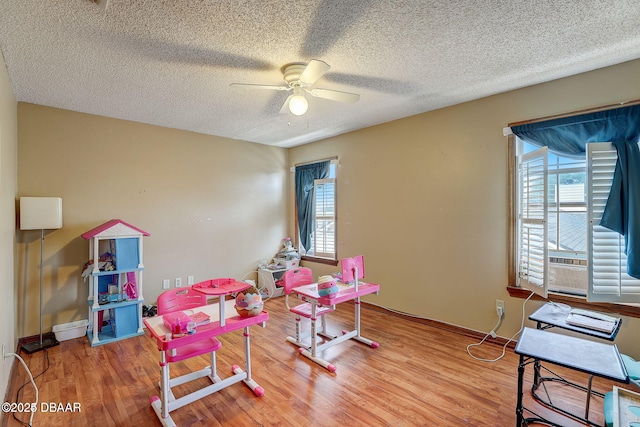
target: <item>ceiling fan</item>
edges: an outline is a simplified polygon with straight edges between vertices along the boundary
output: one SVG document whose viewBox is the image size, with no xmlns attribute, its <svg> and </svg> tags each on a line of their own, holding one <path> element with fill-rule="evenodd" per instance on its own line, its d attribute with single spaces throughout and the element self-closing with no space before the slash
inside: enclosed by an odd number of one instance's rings
<svg viewBox="0 0 640 427">
<path fill-rule="evenodd" d="M 258 89 L 294 91 L 285 101 L 280 111 L 282 113 L 286 112 L 287 108 L 293 114 L 299 116 L 305 114 L 308 108 L 308 102 L 304 94 L 307 93 L 315 97 L 349 103 L 354 103 L 358 101 L 360 96 L 356 94 L 328 89 L 316 88 L 310 87 L 327 72 L 331 67 L 326 63 L 322 61 L 313 59 L 308 64 L 302 63 L 293 63 L 285 65 L 281 69 L 286 85 L 281 86 L 237 83 L 232 83 L 231 86 L 240 86 Z"/>
</svg>

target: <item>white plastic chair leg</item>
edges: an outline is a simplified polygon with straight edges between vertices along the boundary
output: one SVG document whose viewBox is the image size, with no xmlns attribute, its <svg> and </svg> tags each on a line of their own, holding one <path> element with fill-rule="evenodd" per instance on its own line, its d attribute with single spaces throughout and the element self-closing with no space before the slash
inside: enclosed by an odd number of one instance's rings
<svg viewBox="0 0 640 427">
<path fill-rule="evenodd" d="M 211 370 L 211 374 L 210 378 L 214 383 L 217 382 L 221 381 L 221 380 L 217 373 L 217 365 L 216 363 L 217 361 L 215 352 L 211 352 L 210 355 Z"/>
<path fill-rule="evenodd" d="M 295 319 L 295 324 L 296 332 L 295 337 L 297 342 L 301 342 L 302 338 L 301 333 L 301 320 L 300 316 L 297 315 Z"/>
</svg>

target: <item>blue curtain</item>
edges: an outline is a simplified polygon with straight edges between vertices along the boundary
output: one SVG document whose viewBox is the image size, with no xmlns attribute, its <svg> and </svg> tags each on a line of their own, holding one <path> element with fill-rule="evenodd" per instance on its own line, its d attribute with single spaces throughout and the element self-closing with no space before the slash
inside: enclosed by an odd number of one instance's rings
<svg viewBox="0 0 640 427">
<path fill-rule="evenodd" d="M 313 230 L 313 207 L 315 195 L 314 186 L 315 179 L 324 179 L 329 177 L 330 160 L 321 162 L 304 165 L 295 167 L 295 182 L 296 200 L 298 223 L 301 244 L 307 251 L 310 249 L 311 237 Z"/>
<path fill-rule="evenodd" d="M 640 279 L 640 152 L 637 144 L 640 139 L 640 104 L 615 109 L 511 127 L 513 133 L 525 141 L 540 146 L 547 146 L 551 151 L 565 156 L 584 155 L 587 142 L 612 142 L 619 153 L 612 186 L 600 225 L 622 234 L 625 238 L 625 253 L 627 257 L 627 274 Z"/>
<path fill-rule="evenodd" d="M 618 159 L 610 193 L 600 224 L 625 236 L 625 253 L 627 257 L 627 274 L 640 280 L 640 151 L 636 142 L 624 141 L 616 141 L 615 145 L 618 153 Z"/>
<path fill-rule="evenodd" d="M 511 127 L 513 133 L 526 142 L 539 146 L 547 146 L 551 151 L 564 155 L 574 155 L 586 153 L 586 142 L 638 141 L 640 134 L 640 105 L 634 105 L 615 109 L 527 124 Z"/>
</svg>

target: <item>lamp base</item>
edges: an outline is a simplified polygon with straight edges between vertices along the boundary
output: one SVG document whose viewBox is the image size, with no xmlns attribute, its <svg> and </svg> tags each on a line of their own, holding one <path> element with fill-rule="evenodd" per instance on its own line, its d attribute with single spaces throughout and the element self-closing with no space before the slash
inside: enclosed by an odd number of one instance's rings
<svg viewBox="0 0 640 427">
<path fill-rule="evenodd" d="M 56 346 L 60 344 L 56 339 L 54 335 L 52 334 L 48 336 L 43 334 L 42 340 L 42 344 L 38 336 L 35 341 L 25 342 L 21 345 L 20 349 L 28 354 L 32 354 L 39 351 L 44 350 L 48 348 Z"/>
</svg>

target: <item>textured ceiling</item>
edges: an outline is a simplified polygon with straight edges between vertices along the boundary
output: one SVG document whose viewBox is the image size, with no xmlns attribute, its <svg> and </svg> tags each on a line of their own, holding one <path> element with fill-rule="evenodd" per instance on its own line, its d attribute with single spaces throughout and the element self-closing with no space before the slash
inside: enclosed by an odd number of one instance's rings
<svg viewBox="0 0 640 427">
<path fill-rule="evenodd" d="M 107 0 L 98 5 L 89 0 L 0 0 L 0 47 L 18 101 L 283 147 L 295 146 L 377 124 L 501 92 L 640 58 L 640 6 L 636 0 L 410 0 L 402 1 L 380 0 L 223 0 Z M 309 97 L 309 111 L 302 117 L 278 113 L 289 92 L 229 87 L 233 82 L 272 85 L 283 84 L 281 66 L 293 62 L 307 62 L 311 59 L 321 59 L 333 67 L 313 86 L 360 94 L 360 101 L 350 104 Z"/>
</svg>

